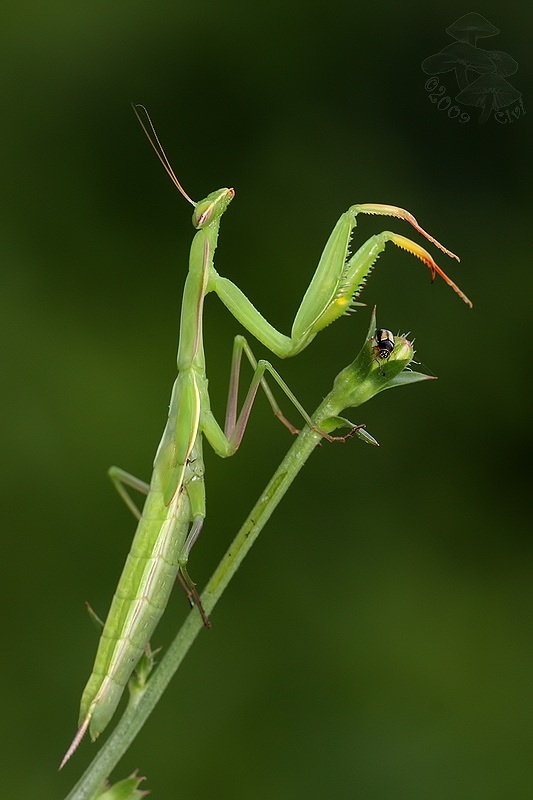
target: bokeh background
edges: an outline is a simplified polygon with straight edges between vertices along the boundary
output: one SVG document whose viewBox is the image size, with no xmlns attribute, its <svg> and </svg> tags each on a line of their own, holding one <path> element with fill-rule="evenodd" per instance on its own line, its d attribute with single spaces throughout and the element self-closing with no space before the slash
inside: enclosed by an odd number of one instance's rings
<svg viewBox="0 0 533 800">
<path fill-rule="evenodd" d="M 135 526 L 105 476 L 112 462 L 148 479 L 174 376 L 180 298 L 191 237 L 190 212 L 156 161 L 130 109 L 132 99 L 148 106 L 176 171 L 193 198 L 225 185 L 236 187 L 236 199 L 223 220 L 217 268 L 237 282 L 272 322 L 287 331 L 328 234 L 340 213 L 354 202 L 389 202 L 411 209 L 426 228 L 462 257 L 461 266 L 438 256 L 475 304 L 472 312 L 441 281 L 431 287 L 425 267 L 394 248 L 383 255 L 362 296 L 370 307 L 326 330 L 305 353 L 279 367 L 305 406 L 312 411 L 363 343 L 371 306 L 377 302 L 379 325 L 415 336 L 419 361 L 440 380 L 381 396 L 351 416 L 366 425 L 383 446 L 324 446 L 311 458 L 213 615 L 213 630 L 200 636 L 161 703 L 116 772 L 117 778 L 139 768 L 155 798 L 432 798 L 530 798 L 533 791 L 533 621 L 530 448 L 531 169 L 531 7 L 527 3 L 365 4 L 211 2 L 22 2 L 2 5 L 1 44 L 2 435 L 3 749 L 2 791 L 7 798 L 63 798 L 97 748 L 85 743 L 61 775 L 56 767 L 75 729 L 79 698 L 94 658 L 97 636 L 84 612 L 85 599 L 105 615 Z M 520 66 L 511 80 L 522 93 L 526 114 L 508 124 L 478 124 L 476 108 L 464 124 L 432 104 L 420 62 L 450 42 L 445 27 L 472 9 L 486 16 L 502 32 L 485 45 L 509 52 Z M 206 451 L 209 519 L 191 560 L 191 573 L 202 586 L 291 442 L 260 399 L 239 455 L 225 463 Z M 208 370 L 214 409 L 223 414 L 232 338 L 240 328 L 213 296 L 205 307 Z M 178 590 L 153 643 L 166 646 L 187 610 Z M 357 241 L 387 226 L 411 236 L 405 224 L 363 218 Z M 451 72 L 440 79 L 452 94 L 456 86 Z"/>
</svg>

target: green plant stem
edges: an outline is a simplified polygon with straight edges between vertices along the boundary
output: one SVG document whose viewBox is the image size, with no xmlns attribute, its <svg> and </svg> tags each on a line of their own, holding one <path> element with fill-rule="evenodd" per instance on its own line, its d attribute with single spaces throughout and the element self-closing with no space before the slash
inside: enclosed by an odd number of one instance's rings
<svg viewBox="0 0 533 800">
<path fill-rule="evenodd" d="M 119 723 L 78 782 L 67 796 L 65 800 L 91 800 L 130 745 L 153 709 L 203 626 L 198 610 L 192 609 L 166 653 L 143 688 L 135 690 Z M 322 439 L 320 433 L 306 426 L 300 433 L 247 518 L 207 584 L 201 598 L 206 613 L 210 614 L 276 507 L 311 454 Z M 411 360 L 413 351 L 408 342 L 408 352 L 398 352 L 398 357 L 387 365 L 387 376 L 376 364 L 371 346 L 368 340 L 357 359 L 337 376 L 333 388 L 312 417 L 314 423 L 320 430 L 328 432 L 339 426 L 338 414 L 348 407 L 356 407 L 383 389 L 395 384 L 395 378 Z M 409 383 L 426 378 L 411 371 Z"/>
</svg>

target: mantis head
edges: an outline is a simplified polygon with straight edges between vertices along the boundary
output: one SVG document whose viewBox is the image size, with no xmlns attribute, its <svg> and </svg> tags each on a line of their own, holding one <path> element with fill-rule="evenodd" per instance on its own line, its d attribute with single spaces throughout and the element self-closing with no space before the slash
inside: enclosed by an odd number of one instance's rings
<svg viewBox="0 0 533 800">
<path fill-rule="evenodd" d="M 193 225 L 197 230 L 220 218 L 235 195 L 234 189 L 230 188 L 223 188 L 209 194 L 205 199 L 196 203 L 192 219 Z"/>
</svg>

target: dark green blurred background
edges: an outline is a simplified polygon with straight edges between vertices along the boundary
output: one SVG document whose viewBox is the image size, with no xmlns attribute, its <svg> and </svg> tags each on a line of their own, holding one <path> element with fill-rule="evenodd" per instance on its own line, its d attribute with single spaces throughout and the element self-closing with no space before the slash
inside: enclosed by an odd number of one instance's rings
<svg viewBox="0 0 533 800">
<path fill-rule="evenodd" d="M 216 265 L 243 288 L 270 320 L 286 332 L 332 225 L 350 203 L 374 201 L 402 205 L 463 259 L 460 265 L 438 256 L 475 304 L 472 312 L 440 281 L 431 288 L 426 268 L 395 249 L 384 254 L 361 299 L 378 306 L 379 325 L 415 336 L 419 359 L 440 381 L 382 395 L 351 417 L 368 425 L 383 447 L 323 446 L 307 465 L 213 615 L 213 630 L 202 635 L 116 775 L 141 769 L 155 798 L 287 799 L 300 798 L 528 798 L 532 797 L 533 549 L 528 525 L 530 424 L 531 201 L 531 8 L 529 4 L 418 4 L 232 3 L 65 2 L 4 4 L 1 16 L 2 88 L 2 337 L 4 672 L 2 793 L 9 798 L 62 798 L 97 748 L 86 743 L 60 776 L 56 767 L 75 729 L 79 698 L 92 664 L 97 637 L 84 612 L 84 600 L 105 614 L 135 526 L 105 477 L 113 462 L 147 479 L 164 420 L 174 373 L 180 298 L 192 233 L 189 208 L 173 188 L 151 152 L 128 103 L 146 103 L 182 183 L 195 199 L 224 184 L 236 187 L 236 198 L 223 223 Z M 430 103 L 420 63 L 450 41 L 444 28 L 471 9 L 480 12 L 502 31 L 490 44 L 511 54 L 520 64 L 512 83 L 522 91 L 526 116 L 507 124 L 457 121 Z M 291 441 L 260 399 L 240 453 L 227 462 L 206 453 L 209 517 L 191 561 L 191 573 L 202 586 Z M 355 356 L 367 332 L 369 308 L 326 330 L 303 355 L 279 367 L 308 410 L 315 409 L 338 371 Z M 208 370 L 214 409 L 223 414 L 232 338 L 240 328 L 213 296 L 205 307 Z M 177 591 L 154 643 L 166 646 L 187 609 Z M 363 218 L 357 241 L 388 227 L 412 235 L 403 223 Z M 440 80 L 454 90 L 451 72 Z"/>
</svg>

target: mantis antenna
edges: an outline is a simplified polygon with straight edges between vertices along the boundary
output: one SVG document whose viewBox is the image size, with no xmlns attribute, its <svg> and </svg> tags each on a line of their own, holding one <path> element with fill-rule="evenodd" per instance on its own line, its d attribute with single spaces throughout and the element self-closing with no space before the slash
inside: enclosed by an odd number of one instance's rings
<svg viewBox="0 0 533 800">
<path fill-rule="evenodd" d="M 143 130 L 147 138 L 167 173 L 175 186 L 186 200 L 194 207 L 197 205 L 185 191 L 177 178 L 162 146 L 147 109 L 141 104 L 136 104 L 132 103 L 132 107 Z M 148 124 L 146 124 L 138 110 L 143 112 Z"/>
</svg>

